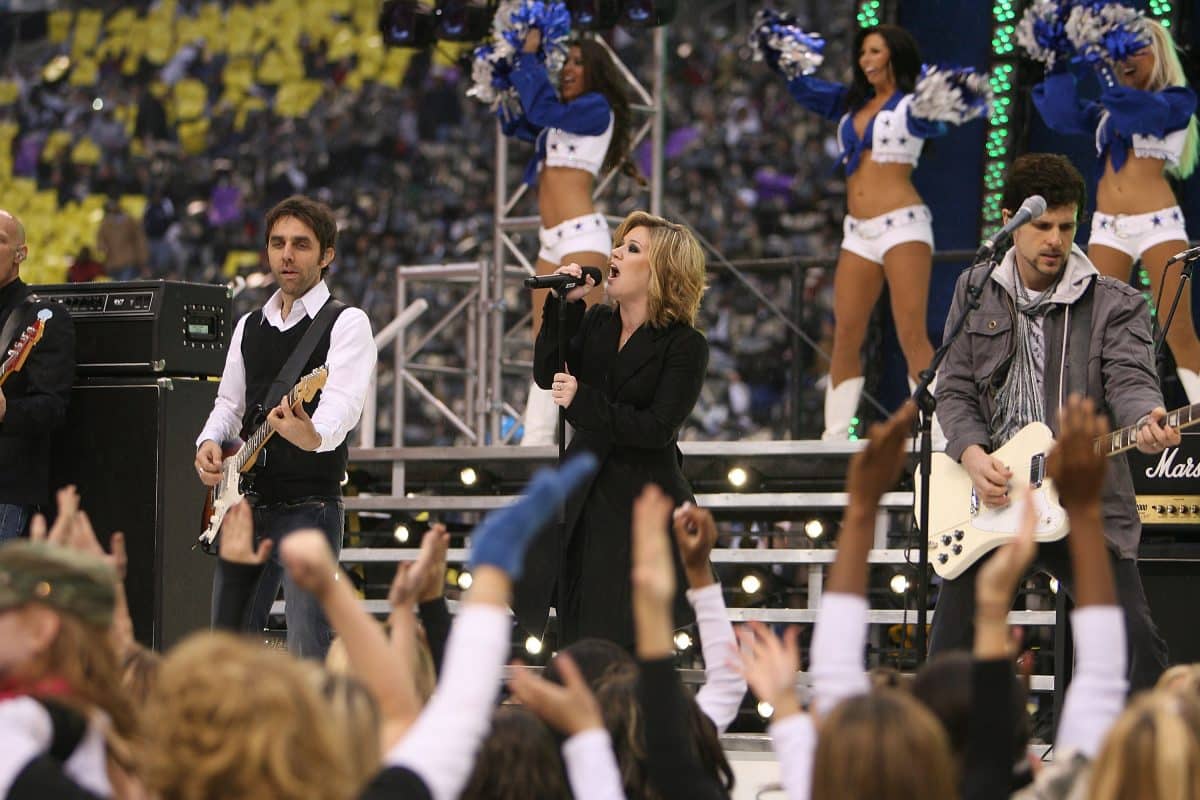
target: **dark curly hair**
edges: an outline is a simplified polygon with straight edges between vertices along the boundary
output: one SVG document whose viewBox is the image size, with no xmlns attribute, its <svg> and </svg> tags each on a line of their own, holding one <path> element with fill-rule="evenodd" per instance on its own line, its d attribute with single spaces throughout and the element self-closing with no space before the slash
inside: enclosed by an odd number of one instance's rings
<svg viewBox="0 0 1200 800">
<path fill-rule="evenodd" d="M 1024 199 L 1032 195 L 1040 195 L 1045 199 L 1048 210 L 1075 204 L 1077 221 L 1087 202 L 1087 191 L 1083 176 L 1064 155 L 1044 153 L 1028 153 L 1017 158 L 1010 167 L 1002 196 L 1002 208 L 1014 212 L 1019 209 Z"/>
</svg>

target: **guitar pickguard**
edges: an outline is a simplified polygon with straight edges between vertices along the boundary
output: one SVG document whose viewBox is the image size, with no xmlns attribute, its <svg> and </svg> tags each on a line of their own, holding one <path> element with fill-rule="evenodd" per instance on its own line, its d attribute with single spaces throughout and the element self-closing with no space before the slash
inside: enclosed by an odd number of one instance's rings
<svg viewBox="0 0 1200 800">
<path fill-rule="evenodd" d="M 982 511 L 975 514 L 971 522 L 971 527 L 983 533 L 1015 535 L 1020 525 L 1021 509 L 1017 503 L 1011 503 L 1003 508 L 995 509 L 984 506 Z M 1039 538 L 1039 541 L 1050 541 L 1062 537 L 1065 533 L 1066 515 L 1063 509 L 1050 501 L 1043 490 L 1032 490 L 1028 495 L 1029 501 L 1034 503 L 1037 513 L 1037 522 L 1035 530 L 1035 537 L 1041 537 L 1050 534 L 1060 534 L 1051 538 Z"/>
</svg>

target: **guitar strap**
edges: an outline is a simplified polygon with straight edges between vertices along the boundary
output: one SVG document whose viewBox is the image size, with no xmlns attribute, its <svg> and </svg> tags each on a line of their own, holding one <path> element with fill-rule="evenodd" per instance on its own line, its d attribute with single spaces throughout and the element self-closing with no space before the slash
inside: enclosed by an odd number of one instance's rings
<svg viewBox="0 0 1200 800">
<path fill-rule="evenodd" d="M 6 309 L 7 317 L 0 334 L 0 345 L 3 349 L 0 353 L 0 360 L 12 344 L 18 330 L 22 325 L 24 316 L 21 312 L 24 307 L 38 301 L 37 295 L 29 293 L 12 304 Z"/>
<path fill-rule="evenodd" d="M 305 365 L 315 349 L 318 342 L 340 314 L 348 306 L 331 296 L 323 306 L 310 325 L 264 396 L 263 408 L 270 409 L 277 405 L 296 383 Z"/>
</svg>

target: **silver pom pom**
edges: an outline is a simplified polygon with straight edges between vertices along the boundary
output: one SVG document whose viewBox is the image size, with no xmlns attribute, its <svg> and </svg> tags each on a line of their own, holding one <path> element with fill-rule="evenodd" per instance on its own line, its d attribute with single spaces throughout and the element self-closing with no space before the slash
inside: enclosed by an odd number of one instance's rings
<svg viewBox="0 0 1200 800">
<path fill-rule="evenodd" d="M 993 99 L 993 92 L 987 76 L 970 69 L 953 69 L 933 66 L 927 68 L 916 84 L 910 104 L 910 110 L 913 115 L 922 119 L 960 125 L 989 113 Z"/>
</svg>

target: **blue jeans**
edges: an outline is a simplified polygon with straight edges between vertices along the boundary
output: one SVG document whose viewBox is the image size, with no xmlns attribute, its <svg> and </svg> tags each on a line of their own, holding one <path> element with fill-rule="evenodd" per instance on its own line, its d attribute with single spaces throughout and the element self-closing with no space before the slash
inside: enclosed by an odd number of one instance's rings
<svg viewBox="0 0 1200 800">
<path fill-rule="evenodd" d="M 336 557 L 340 553 L 344 527 L 344 511 L 340 500 L 309 499 L 295 502 L 254 507 L 253 514 L 256 543 L 268 538 L 275 543 L 270 558 L 263 566 L 245 609 L 241 630 L 252 633 L 261 633 L 266 627 L 271 607 L 282 583 L 284 593 L 288 651 L 300 657 L 323 659 L 333 638 L 333 632 L 316 598 L 295 585 L 279 561 L 279 544 L 285 536 L 299 529 L 318 528 L 324 533 Z M 220 562 L 214 576 L 214 610 L 223 590 L 222 566 Z"/>
<path fill-rule="evenodd" d="M 25 533 L 34 507 L 28 505 L 8 504 L 0 503 L 0 542 L 18 538 Z"/>
</svg>

